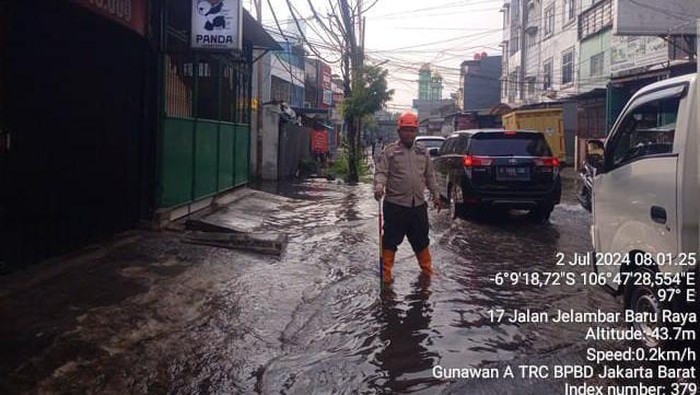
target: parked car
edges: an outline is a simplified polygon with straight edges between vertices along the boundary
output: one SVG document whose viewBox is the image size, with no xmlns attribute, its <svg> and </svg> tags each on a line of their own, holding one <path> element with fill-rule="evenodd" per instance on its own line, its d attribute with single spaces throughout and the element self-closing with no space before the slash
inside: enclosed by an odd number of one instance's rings
<svg viewBox="0 0 700 395">
<path fill-rule="evenodd" d="M 548 219 L 555 205 L 560 202 L 561 192 L 561 183 L 559 171 L 560 160 L 554 156 L 542 132 L 526 130 L 478 129 L 457 132 L 447 138 L 435 160 L 436 178 L 443 198 L 450 202 L 450 208 L 453 218 L 467 214 L 476 209 L 494 208 L 499 209 L 527 209 L 535 219 L 543 221 Z"/>
<path fill-rule="evenodd" d="M 416 137 L 415 142 L 420 144 L 428 148 L 430 155 L 434 157 L 438 155 L 439 150 L 445 140 L 445 138 L 441 136 L 420 135 Z"/>
<path fill-rule="evenodd" d="M 635 319 L 631 325 L 643 338 L 643 344 L 654 348 L 669 340 L 663 336 L 664 326 L 671 324 L 661 318 L 664 311 L 685 310 L 699 312 L 697 298 L 700 204 L 697 199 L 700 192 L 698 165 L 700 119 L 697 110 L 700 105 L 700 78 L 697 73 L 657 82 L 641 89 L 631 98 L 611 129 L 605 144 L 602 163 L 598 166 L 593 180 L 591 236 L 596 257 L 593 267 L 603 281 L 602 285 L 623 297 L 624 308 L 635 313 L 635 317 L 653 317 L 657 319 Z M 695 289 L 685 279 L 694 277 Z M 628 276 L 630 281 L 620 281 Z"/>
</svg>

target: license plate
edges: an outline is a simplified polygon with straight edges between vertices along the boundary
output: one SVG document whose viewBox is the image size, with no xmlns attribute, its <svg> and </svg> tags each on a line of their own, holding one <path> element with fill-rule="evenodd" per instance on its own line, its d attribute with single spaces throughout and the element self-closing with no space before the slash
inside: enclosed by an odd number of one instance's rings
<svg viewBox="0 0 700 395">
<path fill-rule="evenodd" d="M 530 178 L 529 169 L 526 167 L 515 167 L 511 166 L 509 167 L 499 167 L 498 174 L 499 178 L 503 179 L 516 180 L 527 180 Z"/>
</svg>

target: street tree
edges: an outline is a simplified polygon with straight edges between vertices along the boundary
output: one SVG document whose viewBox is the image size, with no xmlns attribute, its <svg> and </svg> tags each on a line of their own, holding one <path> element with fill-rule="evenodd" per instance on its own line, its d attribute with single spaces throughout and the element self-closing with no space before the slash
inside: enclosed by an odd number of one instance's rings
<svg viewBox="0 0 700 395">
<path fill-rule="evenodd" d="M 361 130 L 362 122 L 376 112 L 384 108 L 385 104 L 391 100 L 394 90 L 389 90 L 387 83 L 387 70 L 372 65 L 363 67 L 362 73 L 359 74 L 351 94 L 343 103 L 343 113 L 347 121 L 352 122 L 357 130 Z M 351 146 L 349 154 L 349 164 L 350 168 L 349 181 L 354 182 L 358 180 L 352 178 L 354 165 L 354 175 L 357 176 L 359 146 L 359 132 L 354 142 L 354 146 Z M 353 151 L 355 160 L 353 163 Z"/>
<path fill-rule="evenodd" d="M 376 5 L 379 0 L 372 0 L 368 6 L 361 0 L 329 0 L 325 12 L 318 11 L 312 0 L 307 0 L 307 4 L 312 14 L 312 18 L 303 18 L 291 1 L 287 0 L 287 4 L 302 40 L 311 53 L 328 63 L 339 63 L 342 77 L 345 101 L 349 101 L 344 116 L 347 127 L 349 173 L 348 182 L 358 182 L 359 139 L 362 117 L 381 108 L 386 101 L 390 99 L 393 92 L 386 89 L 386 71 L 378 68 L 365 68 L 364 62 L 365 20 L 363 14 Z M 321 47 L 337 49 L 338 59 L 334 61 L 327 58 L 317 46 L 307 38 L 300 24 L 301 19 L 315 22 L 307 25 L 321 41 Z M 371 71 L 371 75 L 364 74 Z M 276 17 L 276 22 L 281 31 Z M 366 104 L 363 100 L 370 101 Z"/>
</svg>

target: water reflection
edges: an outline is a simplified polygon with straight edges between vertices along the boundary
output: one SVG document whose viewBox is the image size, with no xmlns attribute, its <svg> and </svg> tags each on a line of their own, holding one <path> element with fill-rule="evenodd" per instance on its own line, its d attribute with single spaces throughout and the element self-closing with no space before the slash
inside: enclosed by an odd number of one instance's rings
<svg viewBox="0 0 700 395">
<path fill-rule="evenodd" d="M 358 196 L 353 192 L 348 192 L 342 200 L 342 204 L 340 205 L 337 213 L 337 217 L 341 220 L 354 221 L 361 219 L 360 211 L 358 209 Z"/>
<path fill-rule="evenodd" d="M 381 369 L 386 381 L 380 386 L 385 390 L 392 392 L 412 392 L 428 386 L 435 381 L 430 374 L 432 367 L 436 365 L 439 358 L 439 354 L 428 349 L 431 344 L 430 331 L 432 316 L 434 310 L 429 298 L 431 294 L 430 285 L 430 278 L 421 274 L 412 286 L 412 292 L 401 301 L 397 297 L 392 286 L 385 289 L 382 296 L 382 305 L 378 312 L 378 321 L 382 327 L 379 336 L 384 348 L 376 354 L 376 363 Z"/>
</svg>

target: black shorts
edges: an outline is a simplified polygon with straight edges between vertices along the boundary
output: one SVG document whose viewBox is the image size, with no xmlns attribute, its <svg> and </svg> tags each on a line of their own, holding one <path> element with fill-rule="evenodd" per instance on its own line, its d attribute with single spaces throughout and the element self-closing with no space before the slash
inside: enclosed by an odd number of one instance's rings
<svg viewBox="0 0 700 395">
<path fill-rule="evenodd" d="M 414 252 L 419 252 L 429 246 L 429 224 L 426 203 L 416 207 L 405 207 L 384 201 L 383 209 L 384 221 L 383 249 L 397 250 L 398 245 L 402 243 L 404 236 L 407 236 Z"/>
</svg>

